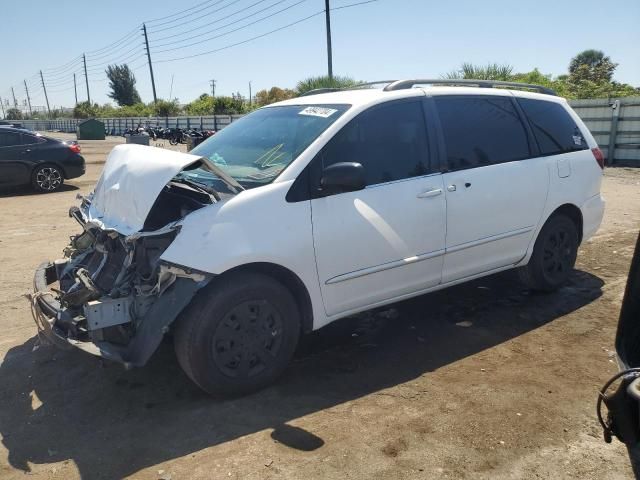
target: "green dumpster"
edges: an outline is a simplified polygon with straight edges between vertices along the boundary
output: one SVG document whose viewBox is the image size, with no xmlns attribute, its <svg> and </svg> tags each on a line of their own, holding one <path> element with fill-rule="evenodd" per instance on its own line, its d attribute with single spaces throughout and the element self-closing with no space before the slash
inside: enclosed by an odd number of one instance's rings
<svg viewBox="0 0 640 480">
<path fill-rule="evenodd" d="M 94 119 L 87 119 L 87 120 L 80 122 L 77 127 L 77 140 L 105 140 L 105 127 L 104 123 L 98 120 Z"/>
</svg>

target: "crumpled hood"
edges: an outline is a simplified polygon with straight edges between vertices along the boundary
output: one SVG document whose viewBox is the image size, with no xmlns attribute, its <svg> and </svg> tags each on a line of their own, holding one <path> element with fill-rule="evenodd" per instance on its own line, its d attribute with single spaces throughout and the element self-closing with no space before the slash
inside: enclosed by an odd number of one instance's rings
<svg viewBox="0 0 640 480">
<path fill-rule="evenodd" d="M 95 223 L 106 229 L 113 229 L 124 235 L 129 235 L 142 229 L 145 221 L 158 196 L 167 183 L 182 170 L 201 160 L 198 156 L 152 147 L 136 145 L 119 145 L 114 148 L 109 155 L 100 178 L 96 185 L 91 204 L 86 212 L 87 220 Z"/>
</svg>

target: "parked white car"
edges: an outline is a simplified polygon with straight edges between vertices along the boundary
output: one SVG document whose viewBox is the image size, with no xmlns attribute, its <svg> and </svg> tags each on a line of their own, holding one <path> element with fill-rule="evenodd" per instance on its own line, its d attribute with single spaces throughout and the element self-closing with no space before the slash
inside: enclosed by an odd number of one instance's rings
<svg viewBox="0 0 640 480">
<path fill-rule="evenodd" d="M 37 323 L 49 338 L 131 366 L 144 365 L 167 332 L 172 330 L 179 363 L 196 384 L 209 393 L 238 394 L 254 391 L 274 381 L 285 369 L 302 334 L 318 329 L 337 319 L 508 269 L 518 268 L 530 288 L 552 292 L 563 284 L 574 266 L 578 247 L 599 228 L 605 206 L 599 191 L 605 159 L 589 131 L 564 100 L 541 87 L 523 86 L 543 93 L 495 88 L 500 82 L 473 81 L 473 86 L 443 86 L 444 81 L 398 81 L 381 88 L 364 88 L 313 94 L 274 104 L 247 115 L 186 154 L 135 145 L 117 146 L 110 154 L 94 192 L 70 211 L 84 229 L 72 239 L 63 259 L 41 265 L 35 276 L 34 310 Z"/>
</svg>

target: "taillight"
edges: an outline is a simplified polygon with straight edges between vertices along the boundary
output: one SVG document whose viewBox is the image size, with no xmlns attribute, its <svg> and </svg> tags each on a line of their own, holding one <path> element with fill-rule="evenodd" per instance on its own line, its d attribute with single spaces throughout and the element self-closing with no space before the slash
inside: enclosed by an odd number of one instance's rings
<svg viewBox="0 0 640 480">
<path fill-rule="evenodd" d="M 79 145 L 77 144 L 71 144 L 70 146 L 69 144 L 69 149 L 74 153 L 75 153 L 79 154 L 81 151 L 81 149 Z"/>
<path fill-rule="evenodd" d="M 591 150 L 597 162 L 601 169 L 604 169 L 605 163 L 605 158 L 600 148 L 596 147 L 597 148 L 592 148 Z"/>
</svg>

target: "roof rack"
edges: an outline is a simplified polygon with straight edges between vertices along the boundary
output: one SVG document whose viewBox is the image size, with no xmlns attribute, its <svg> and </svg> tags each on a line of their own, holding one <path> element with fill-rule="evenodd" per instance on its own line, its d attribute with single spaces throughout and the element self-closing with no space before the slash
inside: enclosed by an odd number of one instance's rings
<svg viewBox="0 0 640 480">
<path fill-rule="evenodd" d="M 382 81 L 367 82 L 358 84 L 348 87 L 336 87 L 320 88 L 308 91 L 298 96 L 301 97 L 331 92 L 353 90 L 381 84 L 391 84 L 398 81 L 394 80 L 380 80 Z"/>
<path fill-rule="evenodd" d="M 538 85 L 514 82 L 487 80 L 465 79 L 415 79 L 413 80 L 402 80 L 389 83 L 384 89 L 384 91 L 391 91 L 409 89 L 421 84 L 438 85 L 463 86 L 473 86 L 483 88 L 506 87 L 517 88 L 531 90 L 541 93 L 556 96 L 558 94 L 552 89 Z"/>
</svg>

